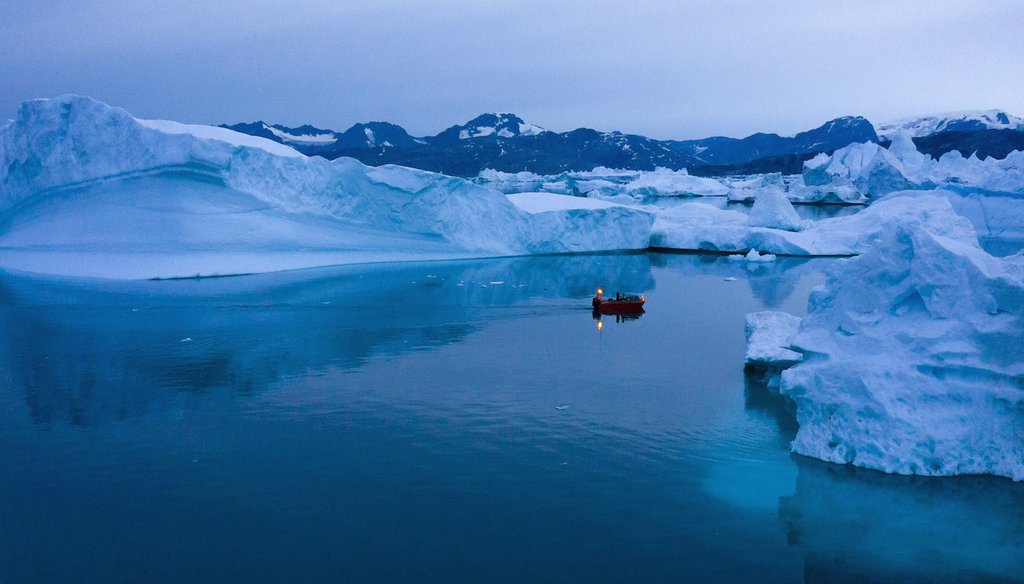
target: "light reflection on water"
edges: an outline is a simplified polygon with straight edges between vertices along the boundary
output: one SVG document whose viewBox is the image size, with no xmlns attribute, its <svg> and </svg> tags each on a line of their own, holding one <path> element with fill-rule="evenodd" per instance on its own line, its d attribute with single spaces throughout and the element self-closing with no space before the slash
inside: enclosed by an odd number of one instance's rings
<svg viewBox="0 0 1024 584">
<path fill-rule="evenodd" d="M 126 283 L 50 281 L 9 275 L 0 280 L 0 571 L 15 581 L 116 580 L 587 581 L 713 580 L 824 581 L 897 575 L 937 581 L 979 577 L 1012 578 L 1021 573 L 1022 489 L 1006 480 L 960 479 L 927 482 L 810 464 L 787 453 L 795 427 L 789 404 L 742 374 L 744 314 L 768 307 L 803 313 L 808 292 L 831 259 L 749 266 L 708 255 L 630 254 L 569 256 L 342 268 L 218 280 Z M 595 327 L 589 301 L 596 283 L 647 295 L 647 313 L 641 319 Z M 957 547 L 955 533 L 963 533 L 976 549 Z M 914 540 L 895 552 L 891 539 Z"/>
</svg>

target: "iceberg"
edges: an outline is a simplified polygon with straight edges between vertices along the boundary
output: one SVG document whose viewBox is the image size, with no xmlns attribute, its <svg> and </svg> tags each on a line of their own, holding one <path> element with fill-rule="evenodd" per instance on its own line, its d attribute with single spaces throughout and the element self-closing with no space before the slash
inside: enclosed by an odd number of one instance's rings
<svg viewBox="0 0 1024 584">
<path fill-rule="evenodd" d="M 957 185 L 1010 193 L 1024 193 L 1024 152 L 1014 151 L 1002 160 L 989 159 L 981 160 L 974 156 L 965 159 L 958 151 L 949 151 L 937 160 L 919 152 L 908 134 L 900 133 L 895 135 L 888 149 L 874 143 L 851 144 L 834 152 L 831 156 L 820 154 L 804 163 L 802 178 L 805 186 L 845 191 L 852 188 L 858 193 L 875 199 L 896 190 L 930 190 L 943 185 Z"/>
<path fill-rule="evenodd" d="M 689 175 L 686 169 L 675 171 L 664 168 L 658 168 L 654 171 L 640 173 L 637 177 L 623 186 L 625 194 L 642 197 L 693 196 L 728 196 L 729 188 L 717 180 Z"/>
<path fill-rule="evenodd" d="M 805 226 L 789 200 L 780 189 L 768 188 L 760 191 L 757 195 L 748 219 L 748 224 L 753 227 L 765 227 L 791 231 L 800 231 Z"/>
<path fill-rule="evenodd" d="M 397 166 L 368 167 L 347 157 L 332 161 L 303 155 L 285 145 L 221 128 L 137 119 L 125 111 L 83 96 L 25 101 L 14 120 L 0 130 L 0 266 L 7 269 L 51 274 L 116 278 L 144 278 L 247 273 L 372 261 L 462 258 L 615 249 L 649 235 L 610 230 L 604 237 L 580 235 L 600 233 L 609 213 L 639 219 L 626 225 L 640 229 L 651 221 L 643 210 L 576 210 L 532 215 L 519 209 L 498 192 L 461 179 Z"/>
<path fill-rule="evenodd" d="M 508 199 L 519 208 L 532 215 L 534 226 L 551 238 L 550 247 L 544 247 L 544 242 L 537 242 L 534 252 L 588 251 L 605 248 L 613 241 L 617 249 L 646 249 L 649 244 L 651 231 L 655 218 L 653 214 L 640 208 L 613 203 L 591 198 L 541 192 L 509 194 Z"/>
<path fill-rule="evenodd" d="M 803 172 L 804 183 L 809 186 L 830 186 L 845 187 L 852 185 L 859 193 L 872 197 L 877 197 L 891 192 L 912 189 L 930 189 L 936 186 L 931 177 L 935 168 L 935 160 L 918 152 L 910 137 L 904 133 L 895 137 L 888 150 L 873 142 L 852 144 L 838 150 L 831 156 L 820 154 L 805 162 Z"/>
<path fill-rule="evenodd" d="M 991 256 L 966 238 L 954 239 L 910 224 L 887 224 L 874 247 L 858 257 L 837 263 L 810 299 L 808 313 L 789 345 L 804 357 L 800 363 L 782 373 L 781 392 L 795 400 L 799 430 L 791 447 L 795 452 L 827 461 L 904 474 L 936 475 L 991 474 L 1024 481 L 1024 253 L 1002 258 Z"/>
<path fill-rule="evenodd" d="M 659 210 L 651 236 L 651 247 L 698 251 L 747 252 L 753 249 L 773 254 L 811 256 L 847 256 L 862 254 L 873 246 L 887 226 L 895 224 L 915 226 L 932 233 L 960 241 L 977 242 L 976 231 L 969 220 L 957 214 L 949 200 L 944 195 L 911 191 L 894 194 L 869 206 L 856 214 L 813 222 L 798 232 L 750 225 L 747 215 L 736 211 L 719 209 L 703 203 L 695 203 Z"/>
</svg>

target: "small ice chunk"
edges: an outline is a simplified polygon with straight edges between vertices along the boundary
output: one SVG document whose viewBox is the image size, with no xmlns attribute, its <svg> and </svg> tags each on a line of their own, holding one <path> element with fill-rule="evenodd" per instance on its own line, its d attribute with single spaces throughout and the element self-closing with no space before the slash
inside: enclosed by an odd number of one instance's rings
<svg viewBox="0 0 1024 584">
<path fill-rule="evenodd" d="M 766 253 L 762 255 L 755 249 L 751 249 L 744 257 L 745 260 L 749 262 L 771 262 L 776 261 L 777 258 L 774 254 Z"/>
<path fill-rule="evenodd" d="M 556 409 L 560 411 L 564 411 L 568 409 L 569 409 L 570 406 L 568 405 L 558 405 L 560 406 L 556 406 L 555 410 Z"/>
</svg>

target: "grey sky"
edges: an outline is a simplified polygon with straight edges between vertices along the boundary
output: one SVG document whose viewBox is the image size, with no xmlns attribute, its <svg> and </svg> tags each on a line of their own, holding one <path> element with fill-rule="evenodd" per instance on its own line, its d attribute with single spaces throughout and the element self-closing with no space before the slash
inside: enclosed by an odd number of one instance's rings
<svg viewBox="0 0 1024 584">
<path fill-rule="evenodd" d="M 667 138 L 693 138 L 714 135 L 742 136 L 757 131 L 795 133 L 842 115 L 863 115 L 874 121 L 949 110 L 999 108 L 1024 115 L 1024 2 L 1013 0 L 969 1 L 689 1 L 671 2 L 479 0 L 422 1 L 392 0 L 279 2 L 251 0 L 151 2 L 125 0 L 35 1 L 0 0 L 0 117 L 12 117 L 22 99 L 72 93 L 90 95 L 143 117 L 205 123 L 263 120 L 291 125 L 306 123 L 341 130 L 358 121 L 385 120 L 398 123 L 415 135 L 433 134 L 485 111 L 511 111 L 538 125 L 561 131 L 583 126 Z"/>
</svg>

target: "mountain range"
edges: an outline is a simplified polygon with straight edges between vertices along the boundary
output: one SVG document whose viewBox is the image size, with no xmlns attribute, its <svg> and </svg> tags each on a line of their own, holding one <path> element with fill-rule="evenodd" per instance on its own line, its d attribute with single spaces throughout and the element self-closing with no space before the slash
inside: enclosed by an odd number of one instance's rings
<svg viewBox="0 0 1024 584">
<path fill-rule="evenodd" d="M 572 170 L 588 170 L 598 166 L 639 170 L 687 168 L 691 174 L 708 176 L 768 172 L 799 173 L 804 160 L 858 142 L 878 142 L 886 145 L 896 133 L 908 132 L 921 151 L 936 157 L 955 149 L 966 155 L 1004 157 L 1009 151 L 1024 149 L 1024 119 L 996 110 L 932 115 L 895 121 L 875 126 L 864 117 L 841 117 L 792 137 L 760 132 L 744 138 L 714 137 L 695 140 L 656 140 L 643 136 L 582 128 L 566 132 L 554 132 L 526 122 L 512 113 L 486 113 L 460 125 L 454 125 L 434 136 L 413 137 L 403 127 L 386 122 L 359 123 L 342 132 L 309 126 L 289 127 L 258 122 L 226 125 L 222 127 L 285 144 L 305 154 L 327 158 L 350 157 L 372 166 L 395 164 L 470 178 L 486 168 L 509 172 L 528 171 L 542 175 Z"/>
</svg>

